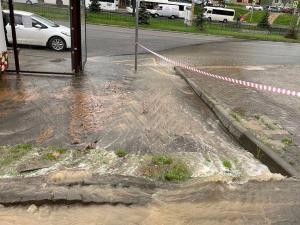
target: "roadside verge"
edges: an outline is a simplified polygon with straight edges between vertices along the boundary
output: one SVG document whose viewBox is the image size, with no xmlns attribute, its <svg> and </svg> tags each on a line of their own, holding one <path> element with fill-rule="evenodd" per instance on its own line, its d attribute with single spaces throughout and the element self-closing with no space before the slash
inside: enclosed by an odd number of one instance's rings
<svg viewBox="0 0 300 225">
<path fill-rule="evenodd" d="M 192 80 L 187 77 L 182 69 L 178 67 L 175 67 L 175 71 L 181 76 L 194 91 L 207 105 L 212 111 L 220 121 L 226 131 L 233 137 L 238 141 L 241 146 L 251 153 L 264 164 L 267 165 L 271 172 L 278 173 L 286 176 L 290 176 L 299 178 L 300 174 L 287 162 L 271 149 L 263 143 L 257 138 L 247 129 L 242 126 L 234 120 L 220 104 L 210 96 L 199 88 Z"/>
</svg>

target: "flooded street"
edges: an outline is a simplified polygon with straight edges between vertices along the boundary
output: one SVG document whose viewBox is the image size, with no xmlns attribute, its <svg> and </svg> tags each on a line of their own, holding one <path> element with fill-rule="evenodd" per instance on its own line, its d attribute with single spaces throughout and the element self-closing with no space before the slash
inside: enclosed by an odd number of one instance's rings
<svg viewBox="0 0 300 225">
<path fill-rule="evenodd" d="M 139 71 L 136 75 L 133 71 L 133 57 L 127 54 L 133 49 L 127 47 L 121 50 L 110 47 L 116 45 L 118 39 L 113 36 L 115 28 L 91 26 L 88 38 L 94 45 L 86 67 L 85 76 L 79 77 L 60 76 L 56 77 L 22 76 L 2 75 L 0 82 L 0 144 L 11 145 L 29 143 L 35 146 L 57 146 L 70 149 L 60 160 L 50 162 L 39 159 L 42 150 L 34 149 L 16 162 L 3 166 L 0 172 L 1 176 L 19 176 L 21 171 L 31 171 L 21 175 L 35 176 L 66 168 L 91 170 L 103 174 L 117 174 L 137 176 L 143 176 L 140 168 L 151 154 L 170 154 L 185 161 L 192 171 L 192 177 L 216 177 L 223 176 L 241 180 L 261 178 L 269 179 L 275 176 L 251 154 L 239 146 L 223 129 L 218 120 L 180 77 L 176 75 L 172 67 L 163 63 L 150 55 L 140 55 Z M 177 48 L 165 51 L 162 53 L 193 64 L 214 66 L 220 64 L 235 66 L 248 60 L 254 64 L 256 60 L 248 56 L 242 57 L 245 53 L 255 54 L 253 44 L 227 38 L 212 37 L 184 34 L 180 40 L 177 33 L 150 32 L 151 39 L 149 39 L 149 31 L 142 31 L 141 38 L 143 42 L 149 42 L 149 46 L 156 50 L 200 43 L 198 46 Z M 65 60 L 50 60 L 47 64 L 48 69 L 57 65 L 57 69 L 67 67 L 69 61 Z M 111 46 L 104 43 L 95 44 L 98 28 L 102 31 L 106 41 L 111 41 Z M 130 154 L 122 161 L 113 153 L 118 149 L 124 149 Z M 125 43 L 132 41 L 131 29 L 123 29 Z M 239 50 L 239 61 L 235 60 L 227 45 Z M 218 58 L 217 46 L 223 46 L 226 57 Z M 172 44 L 166 44 L 169 38 L 173 40 Z M 263 47 L 265 42 L 256 42 Z M 239 45 L 250 47 L 238 48 Z M 157 38 L 164 42 L 156 42 Z M 59 57 L 64 58 L 65 53 Z"/>
<path fill-rule="evenodd" d="M 60 168 L 75 168 L 86 169 L 103 174 L 117 174 L 137 176 L 141 176 L 140 167 L 150 154 L 171 154 L 175 157 L 183 159 L 189 166 L 192 172 L 192 177 L 214 177 L 217 181 L 219 175 L 244 180 L 259 178 L 269 179 L 274 176 L 269 172 L 267 167 L 263 165 L 248 152 L 241 148 L 229 135 L 225 133 L 215 117 L 180 77 L 176 75 L 172 67 L 159 66 L 153 57 L 146 56 L 140 59 L 141 65 L 139 74 L 132 73 L 132 62 L 131 57 L 92 57 L 87 67 L 86 76 L 74 78 L 23 77 L 3 76 L 1 82 L 1 126 L 0 141 L 3 145 L 8 144 L 29 143 L 39 146 L 61 146 L 76 150 L 68 152 L 65 158 L 58 162 L 36 170 L 28 176 L 41 175 Z M 22 164 L 28 164 L 35 159 L 37 152 L 33 150 L 18 163 L 2 168 L 1 175 L 18 174 L 16 170 Z M 122 161 L 113 152 L 119 148 L 125 149 L 130 154 Z M 93 149 L 97 150 L 85 150 L 85 154 L 75 154 L 82 149 Z M 230 170 L 223 165 L 225 160 L 230 162 Z"/>
<path fill-rule="evenodd" d="M 7 225 L 86 225 L 198 225 L 202 224 L 263 225 L 275 224 L 282 225 L 298 225 L 300 204 L 299 180 L 273 173 L 253 155 L 244 149 L 227 131 L 216 116 L 183 79 L 175 72 L 173 67 L 140 49 L 138 72 L 134 74 L 132 48 L 133 33 L 131 29 L 89 25 L 89 55 L 84 76 L 19 76 L 4 74 L 0 78 L 0 225 Z M 221 37 L 143 30 L 140 39 L 148 47 L 176 60 L 216 73 L 229 74 L 238 78 L 297 88 L 299 79 L 294 78 L 298 68 L 299 45 L 272 42 L 246 41 Z M 190 72 L 187 76 L 227 107 L 229 112 L 237 112 L 244 116 L 240 121 L 259 113 L 257 117 L 270 127 L 268 131 L 276 142 L 282 145 L 282 135 L 292 135 L 292 143 L 281 150 L 281 155 L 296 165 L 299 160 L 298 98 L 292 100 L 284 96 L 277 97 L 202 77 Z M 41 63 L 44 59 L 33 60 L 23 57 L 24 62 L 29 68 L 59 71 L 69 66 L 69 56 L 65 53 L 47 57 L 47 63 Z M 280 123 L 280 132 L 267 124 L 265 118 Z M 27 56 L 42 54 L 43 49 L 35 49 L 36 54 L 26 50 L 21 53 Z M 99 42 L 100 30 L 103 39 Z"/>
</svg>

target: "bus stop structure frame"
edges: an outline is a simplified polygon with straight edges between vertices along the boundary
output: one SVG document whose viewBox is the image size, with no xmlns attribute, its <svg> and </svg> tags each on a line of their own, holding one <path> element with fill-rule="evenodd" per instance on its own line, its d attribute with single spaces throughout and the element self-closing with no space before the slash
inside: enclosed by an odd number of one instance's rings
<svg viewBox="0 0 300 225">
<path fill-rule="evenodd" d="M 81 7 L 85 6 L 84 0 L 70 0 L 70 11 L 71 43 L 71 64 L 72 72 L 70 73 L 51 72 L 47 71 L 25 71 L 20 68 L 19 58 L 17 46 L 17 40 L 15 26 L 13 0 L 8 0 L 9 12 L 10 21 L 11 25 L 12 39 L 12 45 L 14 56 L 15 66 L 15 70 L 8 70 L 6 71 L 16 73 L 18 74 L 23 73 L 28 74 L 32 73 L 33 74 L 42 74 L 65 75 L 73 75 L 80 74 L 84 69 L 85 60 L 83 63 L 82 50 L 82 44 L 86 45 L 86 38 L 84 38 L 84 43 L 82 43 L 81 24 Z M 83 35 L 86 35 L 85 31 Z M 84 23 L 84 28 L 86 25 Z M 85 17 L 85 12 L 84 15 Z"/>
</svg>

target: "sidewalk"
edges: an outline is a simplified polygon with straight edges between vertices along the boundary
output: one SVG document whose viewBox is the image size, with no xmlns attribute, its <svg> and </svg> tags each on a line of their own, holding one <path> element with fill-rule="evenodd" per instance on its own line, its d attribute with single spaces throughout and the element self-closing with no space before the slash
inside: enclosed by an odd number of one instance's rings
<svg viewBox="0 0 300 225">
<path fill-rule="evenodd" d="M 219 80 L 202 76 L 191 71 L 183 70 L 187 80 L 192 82 L 195 89 L 199 90 L 223 107 L 225 112 L 243 127 L 250 131 L 253 134 L 265 145 L 271 149 L 299 172 L 300 170 L 300 162 L 299 158 L 300 154 L 299 148 L 300 142 L 300 129 L 299 125 L 300 117 L 300 100 L 299 98 L 263 92 L 259 92 L 253 89 L 246 88 Z M 257 71 L 252 71 L 251 77 L 247 77 L 246 80 L 260 83 L 295 89 L 299 86 L 299 81 L 294 78 L 294 71 L 300 68 L 296 66 L 292 68 L 280 67 L 270 69 L 264 72 L 263 78 Z M 220 68 L 216 69 L 210 68 L 204 70 L 218 74 L 228 74 L 228 69 Z M 244 71 L 236 68 L 234 78 L 245 80 L 243 76 Z M 295 82 L 289 83 L 285 83 L 282 77 L 276 76 L 276 72 L 280 74 L 285 72 L 286 77 Z"/>
</svg>

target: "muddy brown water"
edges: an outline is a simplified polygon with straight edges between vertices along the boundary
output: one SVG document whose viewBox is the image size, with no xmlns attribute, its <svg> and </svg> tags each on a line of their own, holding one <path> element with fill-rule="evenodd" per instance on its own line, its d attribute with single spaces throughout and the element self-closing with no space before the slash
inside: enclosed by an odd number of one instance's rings
<svg viewBox="0 0 300 225">
<path fill-rule="evenodd" d="M 271 224 L 290 225 L 298 225 L 300 219 L 299 214 L 300 206 L 299 181 L 287 180 L 284 182 L 273 181 L 265 182 L 251 182 L 241 185 L 232 183 L 228 184 L 220 182 L 197 182 L 188 184 L 178 188 L 167 190 L 158 190 L 152 196 L 153 200 L 145 205 L 136 205 L 126 206 L 121 204 L 115 205 L 82 205 L 78 204 L 66 205 L 50 205 L 44 204 L 40 205 L 10 206 L 0 208 L 1 225 L 38 225 L 42 224 L 49 225 L 65 225 L 70 224 L 83 225 L 85 224 L 94 225 L 169 225 L 173 224 L 180 225 L 222 224 L 239 225 L 267 225 Z"/>
<path fill-rule="evenodd" d="M 49 168 L 39 170 L 28 175 L 41 175 L 62 167 L 88 169 L 102 174 L 109 173 L 140 176 L 140 167 L 143 163 L 143 155 L 147 154 L 168 153 L 185 160 L 191 169 L 193 177 L 205 177 L 221 175 L 244 179 L 252 179 L 256 177 L 273 177 L 268 168 L 253 157 L 253 155 L 243 149 L 224 131 L 215 117 L 180 77 L 176 76 L 171 66 L 160 66 L 155 58 L 147 55 L 140 59 L 139 73 L 133 74 L 133 62 L 131 57 L 90 57 L 86 76 L 74 78 L 20 77 L 2 76 L 0 87 L 0 128 L 0 144 L 30 143 L 43 146 L 54 145 L 61 145 L 76 149 L 83 149 L 88 145 L 93 145 L 97 150 L 86 151 L 87 155 L 78 159 L 76 163 L 74 157 L 68 157 Z M 125 148 L 130 155 L 124 160 L 118 159 L 113 152 L 118 148 Z M 223 165 L 224 160 L 229 160 L 233 166 L 230 170 Z M 11 174 L 18 163 L 5 169 Z M 29 163 L 35 159 L 29 156 L 21 163 Z M 33 156 L 37 154 L 32 152 Z"/>
</svg>

